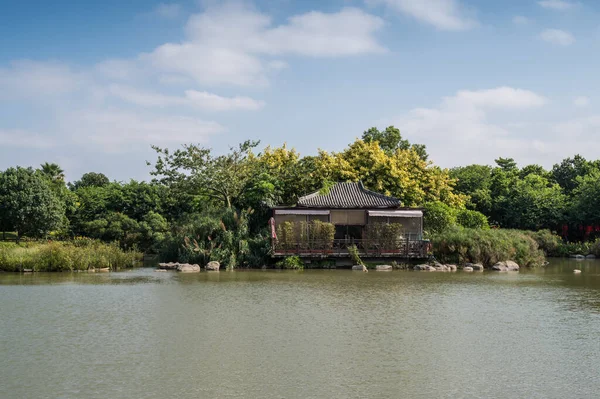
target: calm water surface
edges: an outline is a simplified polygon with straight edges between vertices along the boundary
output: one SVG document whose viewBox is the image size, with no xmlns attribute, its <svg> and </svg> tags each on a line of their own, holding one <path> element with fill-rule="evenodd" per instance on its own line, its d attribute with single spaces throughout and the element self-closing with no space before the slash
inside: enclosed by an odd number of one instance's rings
<svg viewBox="0 0 600 399">
<path fill-rule="evenodd" d="M 0 274 L 0 399 L 48 398 L 160 398 L 598 398 L 600 390 L 600 261 L 554 261 L 546 269 L 516 273 L 351 272 L 342 270 L 293 272 L 249 271 L 192 274 L 160 273 L 147 269 L 107 274 Z M 584 270 L 580 276 L 571 273 L 575 267 Z"/>
</svg>

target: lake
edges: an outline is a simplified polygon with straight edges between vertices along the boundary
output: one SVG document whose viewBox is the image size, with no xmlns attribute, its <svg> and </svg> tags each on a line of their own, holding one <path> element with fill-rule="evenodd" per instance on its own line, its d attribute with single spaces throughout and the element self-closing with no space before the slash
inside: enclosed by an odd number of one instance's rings
<svg viewBox="0 0 600 399">
<path fill-rule="evenodd" d="M 148 268 L 107 274 L 0 274 L 0 399 L 82 398 L 91 399 L 178 398 L 597 398 L 600 386 L 600 261 L 552 260 L 547 268 L 516 273 L 478 272 L 441 273 L 403 271 L 362 273 L 344 270 L 286 271 L 245 271 L 191 274 L 159 273 Z M 583 274 L 571 273 L 577 267 Z"/>
</svg>

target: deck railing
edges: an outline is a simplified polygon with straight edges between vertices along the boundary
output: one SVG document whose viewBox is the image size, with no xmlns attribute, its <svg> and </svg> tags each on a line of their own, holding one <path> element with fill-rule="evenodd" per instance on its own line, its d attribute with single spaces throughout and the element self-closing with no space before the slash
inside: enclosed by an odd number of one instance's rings
<svg viewBox="0 0 600 399">
<path fill-rule="evenodd" d="M 356 246 L 360 256 L 369 257 L 391 257 L 414 258 L 423 258 L 427 256 L 427 250 L 429 241 L 423 240 L 418 237 L 408 237 L 396 240 L 378 240 L 356 239 L 341 239 L 330 241 L 313 241 L 289 243 L 275 243 L 273 250 L 274 256 L 284 256 L 297 255 L 301 257 L 345 257 L 349 256 L 348 247 L 352 246 Z"/>
</svg>

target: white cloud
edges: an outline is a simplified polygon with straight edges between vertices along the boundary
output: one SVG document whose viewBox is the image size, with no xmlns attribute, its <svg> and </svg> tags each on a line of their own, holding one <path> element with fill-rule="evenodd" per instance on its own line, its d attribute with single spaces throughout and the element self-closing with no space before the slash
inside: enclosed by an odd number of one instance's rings
<svg viewBox="0 0 600 399">
<path fill-rule="evenodd" d="M 160 46 L 150 53 L 142 55 L 140 59 L 165 72 L 181 74 L 192 78 L 200 84 L 212 85 L 229 84 L 246 86 L 253 85 L 263 85 L 267 83 L 267 72 L 273 65 L 282 66 L 283 61 L 279 60 L 274 64 L 264 58 L 271 56 L 294 55 L 317 57 L 340 57 L 382 52 L 386 49 L 378 43 L 373 35 L 385 25 L 382 19 L 355 8 L 346 8 L 336 13 L 311 12 L 291 17 L 285 25 L 273 26 L 270 17 L 237 3 L 226 4 L 208 9 L 203 13 L 192 16 L 186 25 L 187 39 L 180 43 L 168 43 Z"/>
<path fill-rule="evenodd" d="M 541 0 L 543 1 L 538 1 L 538 5 L 539 5 L 544 8 L 561 11 L 567 10 L 573 8 L 576 4 L 571 2 L 560 0 Z"/>
<path fill-rule="evenodd" d="M 573 35 L 569 32 L 557 29 L 547 29 L 540 33 L 540 38 L 543 40 L 556 45 L 568 46 L 574 43 L 575 39 Z"/>
<path fill-rule="evenodd" d="M 590 100 L 588 97 L 584 96 L 580 96 L 576 98 L 575 98 L 573 102 L 576 107 L 582 107 L 580 108 L 588 107 L 590 104 Z"/>
<path fill-rule="evenodd" d="M 249 97 L 242 96 L 228 97 L 224 97 L 203 91 L 191 90 L 186 90 L 184 96 L 179 96 L 167 95 L 151 91 L 141 90 L 131 87 L 113 84 L 109 87 L 109 91 L 112 95 L 117 97 L 130 103 L 145 107 L 161 107 L 184 106 L 210 111 L 252 110 L 259 110 L 264 106 L 264 102 L 255 100 Z"/>
<path fill-rule="evenodd" d="M 0 129 L 0 146 L 23 148 L 32 148 L 47 149 L 55 146 L 56 142 L 47 137 L 43 136 L 23 130 L 15 129 Z"/>
<path fill-rule="evenodd" d="M 511 129 L 506 125 L 490 121 L 497 112 L 521 114 L 524 110 L 540 108 L 548 102 L 544 97 L 531 91 L 508 87 L 500 87 L 495 89 L 472 91 L 464 90 L 444 99 L 438 108 L 417 108 L 390 122 L 401 129 L 412 142 L 425 143 L 434 160 L 444 167 L 467 163 L 488 163 L 499 156 L 509 156 L 523 154 L 540 145 L 538 140 L 528 140 L 519 135 L 512 134 Z"/>
<path fill-rule="evenodd" d="M 153 12 L 158 16 L 167 19 L 174 19 L 178 17 L 182 14 L 183 10 L 180 4 L 172 3 L 166 4 L 168 3 L 160 3 L 155 7 Z"/>
<path fill-rule="evenodd" d="M 530 19 L 524 16 L 518 15 L 516 16 L 514 16 L 512 20 L 514 24 L 519 25 L 526 25 L 530 23 Z"/>
<path fill-rule="evenodd" d="M 477 21 L 472 17 L 470 12 L 466 8 L 459 0 L 430 0 L 426 1 L 422 0 L 365 0 L 370 5 L 383 4 L 392 9 L 407 15 L 421 22 L 432 25 L 441 30 L 457 31 L 470 29 L 478 25 Z"/>
<path fill-rule="evenodd" d="M 85 80 L 84 74 L 72 71 L 70 67 L 64 64 L 53 62 L 38 62 L 27 60 L 19 60 L 11 62 L 10 67 L 4 68 L 0 68 L 0 99 L 4 96 L 17 97 L 24 97 L 35 99 L 44 96 L 54 96 L 74 91 L 81 87 Z"/>
<path fill-rule="evenodd" d="M 225 131 L 225 128 L 216 122 L 203 120 L 191 117 L 168 115 L 158 115 L 141 112 L 134 112 L 111 108 L 105 109 L 89 109 L 68 113 L 61 116 L 60 122 L 65 132 L 72 131 L 71 126 L 77 126 L 77 132 L 85 132 L 85 137 L 74 133 L 72 139 L 81 142 L 90 142 L 102 146 L 106 151 L 131 151 L 133 146 L 138 148 L 153 144 L 157 145 L 206 142 L 209 136 Z"/>
<path fill-rule="evenodd" d="M 509 87 L 500 87 L 494 89 L 474 91 L 459 91 L 455 96 L 445 99 L 446 103 L 450 105 L 471 106 L 479 108 L 493 108 L 516 109 L 523 109 L 539 107 L 547 104 L 547 99 L 533 92 L 527 90 L 517 89 Z"/>
<path fill-rule="evenodd" d="M 273 60 L 268 63 L 268 68 L 274 70 L 279 70 L 287 68 L 289 66 L 285 61 L 279 60 Z"/>
</svg>

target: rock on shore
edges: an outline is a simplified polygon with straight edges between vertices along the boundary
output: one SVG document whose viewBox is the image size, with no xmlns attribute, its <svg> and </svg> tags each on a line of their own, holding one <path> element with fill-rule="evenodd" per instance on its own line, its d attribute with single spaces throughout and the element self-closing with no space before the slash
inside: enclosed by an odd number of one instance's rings
<svg viewBox="0 0 600 399">
<path fill-rule="evenodd" d="M 210 261 L 205 267 L 206 270 L 209 271 L 219 271 L 220 269 L 220 263 L 217 261 Z"/>
<path fill-rule="evenodd" d="M 499 262 L 492 266 L 492 270 L 497 271 L 519 271 L 520 267 L 519 266 L 516 262 L 512 261 L 502 261 L 504 262 Z"/>
<path fill-rule="evenodd" d="M 178 268 L 177 266 L 177 270 L 178 272 L 189 273 L 195 273 L 200 272 L 201 269 L 199 265 L 195 264 L 179 264 Z"/>
<path fill-rule="evenodd" d="M 390 265 L 380 265 L 376 266 L 376 271 L 392 271 L 393 267 Z"/>
<path fill-rule="evenodd" d="M 159 263 L 159 267 L 160 269 L 169 270 L 175 270 L 181 265 L 178 263 L 171 262 L 167 263 Z"/>
<path fill-rule="evenodd" d="M 483 265 L 478 263 L 476 264 L 471 263 L 467 263 L 466 262 L 465 267 L 470 267 L 475 271 L 482 271 L 484 270 L 484 266 Z"/>
<path fill-rule="evenodd" d="M 425 264 L 421 264 L 423 265 L 418 265 L 414 266 L 413 270 L 418 271 L 436 271 L 436 268 L 432 266 Z"/>
</svg>

